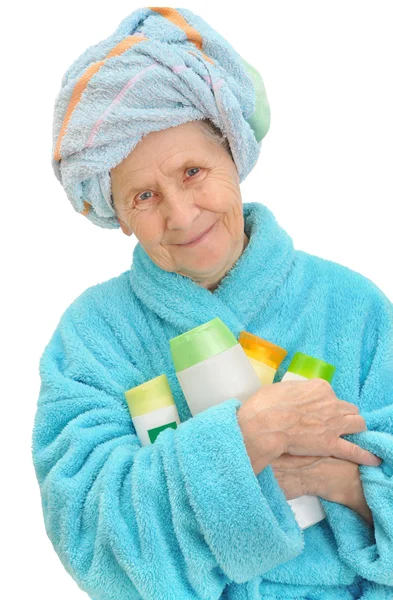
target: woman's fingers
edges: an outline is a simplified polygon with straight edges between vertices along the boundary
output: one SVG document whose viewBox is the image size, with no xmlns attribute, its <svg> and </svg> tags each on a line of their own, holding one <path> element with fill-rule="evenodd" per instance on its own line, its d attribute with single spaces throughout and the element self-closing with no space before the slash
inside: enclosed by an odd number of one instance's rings
<svg viewBox="0 0 393 600">
<path fill-rule="evenodd" d="M 332 450 L 332 456 L 362 465 L 373 466 L 378 466 L 382 460 L 370 452 L 346 440 L 339 438 L 336 443 L 334 448 Z"/>
<path fill-rule="evenodd" d="M 332 456 L 353 462 L 357 464 L 362 464 L 370 466 L 377 466 L 382 462 L 381 459 L 370 452 L 351 442 L 340 437 L 337 442 L 333 451 Z M 339 409 L 341 414 L 340 435 L 356 433 L 360 433 L 367 430 L 367 425 L 364 419 L 359 413 L 359 408 L 350 402 L 338 399 Z"/>
<path fill-rule="evenodd" d="M 367 425 L 364 419 L 361 415 L 343 415 L 340 419 L 339 429 L 340 435 L 344 435 L 354 433 L 359 433 L 367 430 Z"/>
<path fill-rule="evenodd" d="M 339 400 L 338 402 L 339 406 L 339 410 L 345 414 L 359 414 L 359 410 L 358 406 L 344 400 Z"/>
</svg>

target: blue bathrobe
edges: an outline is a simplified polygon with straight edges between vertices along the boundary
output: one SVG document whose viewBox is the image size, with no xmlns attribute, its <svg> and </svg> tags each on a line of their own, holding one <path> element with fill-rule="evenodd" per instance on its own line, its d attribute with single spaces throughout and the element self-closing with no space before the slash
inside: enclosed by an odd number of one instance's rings
<svg viewBox="0 0 393 600">
<path fill-rule="evenodd" d="M 380 289 L 367 278 L 339 264 L 294 249 L 291 237 L 280 227 L 270 209 L 259 203 L 244 203 L 243 210 L 249 245 L 213 293 L 186 277 L 159 269 L 139 243 L 135 246 L 131 268 L 116 277 L 86 289 L 64 312 L 40 359 L 41 384 L 32 438 L 32 454 L 40 491 L 46 532 L 65 569 L 93 600 L 279 600 L 380 600 L 393 598 L 393 305 Z M 336 365 L 337 369 L 332 386 L 338 397 L 358 405 L 369 430 L 344 437 L 384 459 L 379 467 L 359 466 L 365 497 L 374 518 L 373 528 L 351 508 L 321 499 L 327 518 L 304 531 L 299 526 L 270 465 L 256 477 L 251 466 L 237 418 L 240 401 L 234 397 L 192 417 L 176 376 L 169 348 L 169 339 L 218 316 L 237 337 L 245 329 L 287 349 L 288 355 L 274 378 L 280 381 L 294 353 L 298 350 Z M 142 448 L 135 432 L 123 392 L 165 372 L 168 378 L 182 423 L 176 428 L 162 431 L 153 444 Z"/>
</svg>

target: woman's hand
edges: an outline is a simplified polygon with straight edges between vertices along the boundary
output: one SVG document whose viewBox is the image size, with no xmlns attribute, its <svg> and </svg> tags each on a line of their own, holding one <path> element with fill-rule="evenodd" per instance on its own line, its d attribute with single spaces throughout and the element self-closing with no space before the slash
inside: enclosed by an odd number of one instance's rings
<svg viewBox="0 0 393 600">
<path fill-rule="evenodd" d="M 275 476 L 287 499 L 288 500 L 304 495 L 314 495 L 336 503 L 342 504 L 356 511 L 371 525 L 373 524 L 372 514 L 366 502 L 360 477 L 358 465 L 350 461 L 329 457 L 300 457 L 283 454 L 271 463 Z"/>
<path fill-rule="evenodd" d="M 295 456 L 285 453 L 270 463 L 275 476 L 287 499 L 290 500 L 303 495 L 311 494 L 311 484 L 314 490 L 315 482 L 310 484 L 316 465 L 326 460 L 326 457 L 312 456 Z"/>
<path fill-rule="evenodd" d="M 316 378 L 311 380 L 297 381 L 284 381 L 263 386 L 242 404 L 237 413 L 239 424 L 243 434 L 245 446 L 255 473 L 257 474 L 270 463 L 285 453 L 295 456 L 308 457 L 312 456 L 327 457 L 332 456 L 359 464 L 374 465 L 380 462 L 373 454 L 340 437 L 346 434 L 363 432 L 368 428 L 356 405 L 338 398 L 329 383 L 322 379 Z"/>
</svg>

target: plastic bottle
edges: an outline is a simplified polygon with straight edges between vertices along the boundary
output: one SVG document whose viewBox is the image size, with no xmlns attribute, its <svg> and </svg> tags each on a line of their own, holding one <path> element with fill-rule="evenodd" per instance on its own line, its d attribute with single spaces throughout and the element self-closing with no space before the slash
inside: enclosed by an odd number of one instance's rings
<svg viewBox="0 0 393 600">
<path fill-rule="evenodd" d="M 163 374 L 125 392 L 125 396 L 136 432 L 142 445 L 145 446 L 153 443 L 160 432 L 169 427 L 176 429 L 180 422 L 176 405 L 174 401 L 167 376 Z"/>
<path fill-rule="evenodd" d="M 239 338 L 239 342 L 250 361 L 262 385 L 265 385 L 273 383 L 274 378 L 279 367 L 284 359 L 287 355 L 287 351 L 283 348 L 272 343 L 264 339 L 246 331 L 241 331 Z"/>
<path fill-rule="evenodd" d="M 191 412 L 193 416 L 212 406 L 232 398 L 236 398 L 242 402 L 246 400 L 261 387 L 260 381 L 244 350 L 230 330 L 218 317 L 170 340 L 170 349 L 179 382 Z"/>
<path fill-rule="evenodd" d="M 321 378 L 326 380 L 331 383 L 336 369 L 335 366 L 297 351 L 293 357 L 287 371 L 281 381 L 294 380 L 303 380 L 315 378 Z M 325 518 L 326 514 L 320 501 L 317 496 L 305 495 L 288 501 L 292 508 L 300 527 L 304 529 L 311 526 Z"/>
</svg>

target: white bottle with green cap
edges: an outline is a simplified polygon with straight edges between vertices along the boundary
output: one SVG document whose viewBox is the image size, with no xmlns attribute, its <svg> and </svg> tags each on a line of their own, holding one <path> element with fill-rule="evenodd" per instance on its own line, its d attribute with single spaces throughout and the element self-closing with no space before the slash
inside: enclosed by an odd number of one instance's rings
<svg viewBox="0 0 393 600">
<path fill-rule="evenodd" d="M 176 405 L 174 401 L 167 376 L 163 374 L 125 392 L 125 395 L 135 429 L 142 446 L 148 445 L 154 442 L 159 433 L 163 430 L 170 427 L 176 429 L 180 422 Z"/>
<path fill-rule="evenodd" d="M 190 410 L 193 416 L 212 406 L 232 398 L 236 398 L 243 403 L 261 387 L 261 383 L 255 371 L 242 347 L 234 335 L 221 319 L 216 318 L 170 340 L 170 349 L 177 376 Z"/>
<path fill-rule="evenodd" d="M 304 380 L 316 378 L 321 378 L 326 380 L 331 384 L 335 371 L 335 366 L 300 352 L 296 352 L 287 370 L 281 381 L 296 380 Z M 320 501 L 317 496 L 305 495 L 288 501 L 294 511 L 296 519 L 302 529 L 312 526 L 325 518 L 326 514 Z"/>
</svg>

